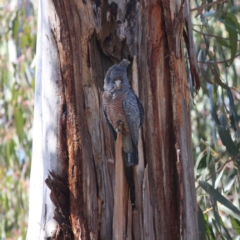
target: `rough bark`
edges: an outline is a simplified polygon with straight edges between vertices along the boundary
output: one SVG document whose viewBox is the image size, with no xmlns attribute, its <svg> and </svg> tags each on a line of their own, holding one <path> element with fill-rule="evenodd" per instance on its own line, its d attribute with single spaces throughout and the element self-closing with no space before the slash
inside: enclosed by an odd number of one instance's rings
<svg viewBox="0 0 240 240">
<path fill-rule="evenodd" d="M 33 177 L 38 170 L 35 157 L 37 156 L 36 139 L 34 139 L 33 162 L 31 178 L 30 209 L 28 239 L 42 239 L 42 236 L 58 239 L 113 239 L 117 228 L 113 223 L 114 216 L 115 160 L 115 145 L 104 119 L 102 111 L 102 96 L 104 75 L 110 66 L 127 57 L 133 64 L 129 68 L 129 78 L 145 109 L 145 121 L 140 133 L 139 150 L 140 164 L 134 169 L 135 189 L 135 208 L 131 210 L 128 196 L 123 198 L 125 209 L 123 209 L 125 216 L 122 238 L 115 239 L 198 239 L 197 209 L 194 184 L 190 118 L 189 91 L 185 69 L 183 51 L 184 1 L 170 0 L 129 1 L 119 0 L 112 1 L 41 0 L 38 45 L 43 45 L 42 50 L 38 49 L 38 69 L 36 89 L 36 102 L 41 104 L 35 105 L 35 124 L 39 122 L 40 134 L 44 136 L 51 130 L 43 127 L 49 123 L 44 120 L 45 110 L 55 113 L 49 121 L 52 125 L 56 143 L 53 147 L 47 138 L 41 138 L 41 145 L 45 141 L 46 147 L 42 150 L 46 156 L 38 157 L 44 171 L 39 180 Z M 55 213 L 65 209 L 58 201 L 54 201 L 55 211 L 49 197 L 49 191 L 44 182 L 48 175 L 48 171 L 54 171 L 47 182 L 51 189 L 51 195 L 56 196 L 56 186 L 60 179 L 69 190 L 64 203 L 67 205 L 64 218 L 71 219 L 64 224 L 71 226 L 71 232 L 62 227 Z M 34 194 L 40 189 L 47 192 L 39 200 L 41 206 L 52 205 L 46 209 L 41 208 L 36 219 L 34 219 Z M 44 102 L 47 90 L 40 86 L 49 84 L 55 96 L 54 101 Z M 128 195 L 128 190 L 125 184 L 125 194 Z M 198 87 L 197 79 L 194 84 Z"/>
</svg>

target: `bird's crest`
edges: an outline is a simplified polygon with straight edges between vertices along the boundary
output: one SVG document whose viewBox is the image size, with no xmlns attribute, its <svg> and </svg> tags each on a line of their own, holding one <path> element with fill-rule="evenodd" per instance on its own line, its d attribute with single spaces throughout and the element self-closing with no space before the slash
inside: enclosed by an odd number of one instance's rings
<svg viewBox="0 0 240 240">
<path fill-rule="evenodd" d="M 130 63 L 127 59 L 123 59 L 118 65 L 127 69 L 127 68 Z"/>
</svg>

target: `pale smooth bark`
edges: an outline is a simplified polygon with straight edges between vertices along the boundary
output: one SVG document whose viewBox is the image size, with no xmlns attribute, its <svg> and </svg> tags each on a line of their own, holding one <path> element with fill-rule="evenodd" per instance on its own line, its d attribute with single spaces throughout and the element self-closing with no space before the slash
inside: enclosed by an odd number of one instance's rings
<svg viewBox="0 0 240 240">
<path fill-rule="evenodd" d="M 54 11 L 51 4 L 41 0 L 39 6 L 38 23 L 37 54 L 37 59 L 34 110 L 33 139 L 33 144 L 30 183 L 30 194 L 29 215 L 27 239 L 43 239 L 52 234 L 50 233 L 56 230 L 57 223 L 53 218 L 55 207 L 50 198 L 50 189 L 46 186 L 45 181 L 50 171 L 53 170 L 61 175 L 62 169 L 61 163 L 58 159 L 58 148 L 57 148 L 59 121 L 59 87 L 57 83 L 59 76 L 58 61 L 56 52 L 56 48 L 51 41 L 51 27 L 47 19 L 54 19 Z"/>
</svg>

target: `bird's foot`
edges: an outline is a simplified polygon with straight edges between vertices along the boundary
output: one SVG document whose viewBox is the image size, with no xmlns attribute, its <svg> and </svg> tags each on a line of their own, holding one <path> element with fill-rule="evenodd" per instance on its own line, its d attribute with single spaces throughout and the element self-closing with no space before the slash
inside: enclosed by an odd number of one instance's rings
<svg viewBox="0 0 240 240">
<path fill-rule="evenodd" d="M 116 126 L 115 130 L 117 133 L 122 132 L 122 129 L 124 124 L 120 119 L 117 123 L 117 128 Z"/>
</svg>

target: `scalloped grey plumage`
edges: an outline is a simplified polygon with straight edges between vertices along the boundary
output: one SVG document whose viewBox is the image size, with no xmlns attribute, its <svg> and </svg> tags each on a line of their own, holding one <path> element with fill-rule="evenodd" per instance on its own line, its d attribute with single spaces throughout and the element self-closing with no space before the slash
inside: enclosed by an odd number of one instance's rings
<svg viewBox="0 0 240 240">
<path fill-rule="evenodd" d="M 133 166 L 138 164 L 138 148 L 139 128 L 142 126 L 144 118 L 144 110 L 142 105 L 140 101 L 132 89 L 129 83 L 127 76 L 127 68 L 130 62 L 124 58 L 119 64 L 116 64 L 109 68 L 106 74 L 104 81 L 103 108 L 104 115 L 109 128 L 113 135 L 116 141 L 118 125 L 121 124 L 122 128 L 123 154 L 126 166 Z M 118 83 L 120 82 L 120 88 Z"/>
</svg>

